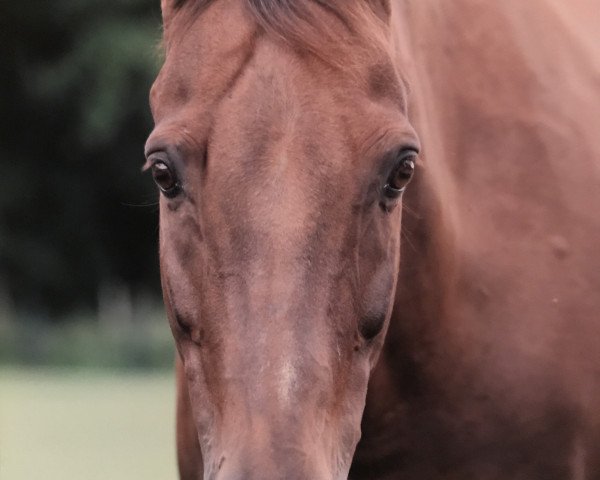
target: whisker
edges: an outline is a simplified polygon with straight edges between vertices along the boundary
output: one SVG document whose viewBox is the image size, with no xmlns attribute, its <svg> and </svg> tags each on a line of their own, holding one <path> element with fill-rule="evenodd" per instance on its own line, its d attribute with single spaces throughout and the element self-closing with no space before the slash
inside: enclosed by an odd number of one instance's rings
<svg viewBox="0 0 600 480">
<path fill-rule="evenodd" d="M 146 199 L 139 202 L 133 203 L 122 201 L 124 202 L 120 202 L 121 206 L 136 208 L 158 207 L 159 203 L 158 198 L 154 195 L 144 195 L 141 197 Z"/>
<path fill-rule="evenodd" d="M 419 219 L 421 218 L 418 212 L 413 209 L 410 207 L 405 203 L 404 202 L 402 206 L 403 208 L 403 213 L 405 212 L 414 218 Z"/>
<path fill-rule="evenodd" d="M 121 206 L 129 207 L 138 208 L 155 207 L 159 205 L 159 202 L 155 202 L 143 204 L 137 204 L 121 202 Z"/>
<path fill-rule="evenodd" d="M 406 241 L 411 248 L 416 254 L 417 250 L 417 249 L 410 237 L 410 234 L 407 229 L 403 228 L 401 230 L 401 238 Z"/>
</svg>

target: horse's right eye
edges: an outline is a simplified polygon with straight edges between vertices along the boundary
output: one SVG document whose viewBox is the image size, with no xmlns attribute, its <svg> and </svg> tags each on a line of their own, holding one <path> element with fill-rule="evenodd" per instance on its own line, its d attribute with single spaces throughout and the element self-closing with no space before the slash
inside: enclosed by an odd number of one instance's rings
<svg viewBox="0 0 600 480">
<path fill-rule="evenodd" d="M 178 194 L 181 188 L 180 184 L 175 173 L 167 163 L 161 160 L 158 160 L 152 164 L 151 169 L 154 181 L 161 191 L 164 194 L 168 197 L 172 197 Z"/>
</svg>

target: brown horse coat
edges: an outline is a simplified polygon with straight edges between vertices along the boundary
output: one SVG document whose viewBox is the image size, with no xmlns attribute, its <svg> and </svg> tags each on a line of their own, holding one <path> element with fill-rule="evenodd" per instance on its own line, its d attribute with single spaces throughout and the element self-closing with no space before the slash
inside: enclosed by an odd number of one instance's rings
<svg viewBox="0 0 600 480">
<path fill-rule="evenodd" d="M 396 12 L 400 65 L 411 65 L 413 123 L 423 143 L 422 172 L 406 195 L 401 269 L 395 308 L 382 357 L 371 379 L 363 425 L 363 438 L 356 452 L 353 478 L 420 479 L 600 479 L 600 134 L 600 17 L 600 3 L 591 1 L 436 2 L 419 0 Z"/>
<path fill-rule="evenodd" d="M 555 479 L 591 480 L 600 478 L 600 50 L 600 4 L 595 0 L 506 0 L 501 2 L 416 0 L 382 1 L 380 14 L 390 28 L 387 37 L 394 66 L 409 85 L 407 116 L 419 136 L 422 149 L 416 176 L 403 198 L 401 260 L 394 304 L 382 352 L 370 378 L 360 441 L 354 456 L 350 479 L 478 480 Z M 179 361 L 178 447 L 182 479 L 202 479 L 200 447 L 191 412 L 183 364 Z M 280 478 L 247 470 L 246 475 L 217 478 Z M 166 22 L 174 10 L 163 0 Z M 155 113 L 167 100 L 155 99 Z M 168 306 L 173 292 L 165 291 Z"/>
</svg>

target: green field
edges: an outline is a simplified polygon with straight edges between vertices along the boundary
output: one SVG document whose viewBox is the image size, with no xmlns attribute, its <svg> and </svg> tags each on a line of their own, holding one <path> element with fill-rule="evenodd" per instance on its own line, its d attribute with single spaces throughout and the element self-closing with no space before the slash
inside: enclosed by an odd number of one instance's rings
<svg viewBox="0 0 600 480">
<path fill-rule="evenodd" d="M 0 480 L 30 480 L 34 479 L 55 480 L 99 480 L 176 479 L 174 436 L 174 392 L 172 375 L 156 374 L 17 369 L 0 369 Z"/>
</svg>

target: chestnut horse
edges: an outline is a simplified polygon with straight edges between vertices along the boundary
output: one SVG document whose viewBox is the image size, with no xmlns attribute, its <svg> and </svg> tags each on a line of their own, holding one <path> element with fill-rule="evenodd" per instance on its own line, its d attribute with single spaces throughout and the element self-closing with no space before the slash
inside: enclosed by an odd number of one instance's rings
<svg viewBox="0 0 600 480">
<path fill-rule="evenodd" d="M 600 480 L 600 43 L 597 0 L 451 0 L 163 0 L 165 62 L 150 95 L 156 127 L 146 145 L 147 165 L 160 189 L 160 258 L 164 299 L 178 351 L 177 439 L 181 478 L 231 480 L 324 479 Z"/>
</svg>

